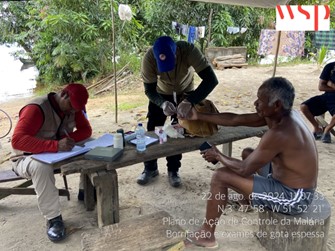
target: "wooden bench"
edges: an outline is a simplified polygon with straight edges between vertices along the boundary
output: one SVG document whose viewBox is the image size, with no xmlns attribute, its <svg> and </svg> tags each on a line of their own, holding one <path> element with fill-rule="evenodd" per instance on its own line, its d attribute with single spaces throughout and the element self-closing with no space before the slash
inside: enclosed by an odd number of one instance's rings
<svg viewBox="0 0 335 251">
<path fill-rule="evenodd" d="M 325 121 L 324 116 L 325 115 L 320 115 L 322 116 L 318 116 L 317 115 L 316 120 L 320 126 L 324 128 L 328 126 L 328 122 Z M 334 137 L 335 135 L 335 130 L 333 129 L 331 129 L 330 132 Z"/>
<path fill-rule="evenodd" d="M 25 180 L 24 182 L 14 187 L 0 187 L 0 199 L 2 199 L 12 194 L 19 195 L 32 195 L 36 194 L 34 188 L 27 188 L 32 185 L 32 181 L 31 180 L 27 180 L 17 175 L 14 171 L 10 170 L 3 170 L 5 171 L 0 171 L 0 183 L 10 182 L 15 181 L 21 180 Z M 63 175 L 63 178 L 65 189 L 59 189 L 59 195 L 62 196 L 66 196 L 68 200 L 70 200 L 70 196 L 69 192 L 68 187 L 66 176 Z M 58 168 L 59 169 L 55 169 L 55 174 L 60 173 L 60 169 Z"/>
<path fill-rule="evenodd" d="M 238 140 L 263 135 L 268 127 L 247 127 L 241 126 L 239 127 L 220 127 L 218 133 L 212 136 L 205 138 L 196 137 L 192 138 L 177 139 L 169 138 L 167 142 L 163 144 L 156 144 L 150 145 L 144 153 L 137 153 L 134 145 L 126 145 L 122 156 L 112 162 L 97 161 L 82 159 L 76 160 L 60 166 L 63 176 L 75 173 L 82 173 L 84 176 L 84 201 L 87 210 L 93 210 L 95 206 L 93 189 L 95 186 L 97 193 L 97 203 L 98 225 L 101 227 L 119 222 L 119 205 L 118 182 L 116 169 L 125 167 L 146 161 L 159 158 L 198 150 L 200 145 L 206 140 L 215 145 L 223 145 L 225 153 L 230 155 L 232 148 L 232 142 Z M 154 132 L 148 132 L 147 135 L 154 136 Z"/>
<path fill-rule="evenodd" d="M 330 225 L 331 207 L 329 203 L 325 197 L 316 191 L 313 201 L 308 209 L 302 207 L 303 213 L 293 216 L 279 213 L 268 210 L 264 212 L 259 212 L 259 232 L 256 234 L 260 242 L 267 250 L 276 251 L 308 250 L 319 251 L 326 251 L 328 233 Z"/>
<path fill-rule="evenodd" d="M 82 242 L 82 251 L 115 250 L 131 251 L 136 250 L 146 251 L 157 250 L 183 250 L 184 246 L 183 240 L 186 239 L 186 231 L 181 228 L 178 224 L 169 224 L 169 222 L 173 222 L 175 220 L 166 212 L 160 211 L 158 212 L 141 216 L 121 222 L 116 226 L 114 225 L 106 226 L 100 229 L 95 229 L 91 231 L 83 233 Z"/>
</svg>

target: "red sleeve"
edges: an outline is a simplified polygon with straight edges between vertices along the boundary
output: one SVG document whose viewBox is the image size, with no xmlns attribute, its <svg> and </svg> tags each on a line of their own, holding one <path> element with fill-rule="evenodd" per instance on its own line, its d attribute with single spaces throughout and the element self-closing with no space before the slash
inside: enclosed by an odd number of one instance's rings
<svg viewBox="0 0 335 251">
<path fill-rule="evenodd" d="M 28 105 L 22 109 L 20 113 L 19 120 L 16 126 L 13 134 L 11 143 L 13 148 L 19 150 L 26 152 L 36 153 L 47 152 L 58 152 L 58 140 L 46 140 L 35 137 L 38 132 L 42 126 L 44 121 L 44 117 L 43 113 L 41 109 L 38 105 Z"/>
<path fill-rule="evenodd" d="M 69 132 L 69 136 L 75 140 L 75 142 L 78 142 L 89 138 L 92 134 L 92 130 L 91 126 L 89 122 L 85 116 L 82 111 L 78 111 L 80 112 L 76 112 L 75 117 L 76 126 L 76 130 L 74 132 L 70 133 Z"/>
</svg>

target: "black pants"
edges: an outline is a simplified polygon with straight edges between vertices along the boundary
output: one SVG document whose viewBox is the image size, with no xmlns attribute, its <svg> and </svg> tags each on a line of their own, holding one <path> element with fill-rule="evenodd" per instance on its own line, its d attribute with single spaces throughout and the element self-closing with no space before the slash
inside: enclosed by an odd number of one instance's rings
<svg viewBox="0 0 335 251">
<path fill-rule="evenodd" d="M 163 126 L 165 122 L 167 117 L 164 114 L 162 109 L 155 104 L 151 102 L 149 102 L 148 108 L 148 112 L 147 116 L 148 120 L 147 127 L 147 131 L 154 131 L 156 125 L 157 126 Z M 181 165 L 182 154 L 177 154 L 179 155 L 170 156 L 166 157 L 167 163 L 167 168 L 169 172 L 178 172 L 179 169 Z M 150 171 L 152 171 L 157 170 L 158 166 L 157 165 L 157 159 L 153 160 L 144 162 L 145 170 Z M 173 100 L 173 96 L 171 95 L 162 95 L 165 99 L 173 103 L 175 103 Z M 173 122 L 178 122 L 177 117 L 172 115 L 172 119 L 175 121 Z"/>
</svg>

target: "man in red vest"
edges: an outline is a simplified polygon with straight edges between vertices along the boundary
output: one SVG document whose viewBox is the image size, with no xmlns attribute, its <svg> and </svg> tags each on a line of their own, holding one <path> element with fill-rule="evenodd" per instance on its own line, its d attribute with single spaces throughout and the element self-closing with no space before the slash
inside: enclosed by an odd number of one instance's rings
<svg viewBox="0 0 335 251">
<path fill-rule="evenodd" d="M 49 239 L 54 242 L 62 240 L 66 237 L 65 228 L 61 214 L 58 190 L 55 185 L 54 169 L 52 165 L 46 164 L 35 160 L 30 156 L 33 154 L 47 152 L 69 151 L 74 147 L 75 143 L 86 139 L 90 137 L 92 133 L 92 129 L 89 122 L 83 112 L 89 96 L 85 87 L 80 84 L 71 83 L 58 93 L 53 92 L 41 97 L 36 98 L 30 102 L 19 111 L 19 120 L 15 128 L 12 138 L 12 142 L 13 154 L 11 158 L 13 169 L 19 176 L 32 180 L 37 196 L 39 209 L 42 214 L 47 220 L 47 234 Z"/>
</svg>

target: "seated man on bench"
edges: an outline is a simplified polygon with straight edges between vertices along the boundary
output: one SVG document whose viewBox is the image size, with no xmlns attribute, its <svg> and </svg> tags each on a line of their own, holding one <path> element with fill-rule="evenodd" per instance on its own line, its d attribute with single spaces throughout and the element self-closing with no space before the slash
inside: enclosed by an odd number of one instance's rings
<svg viewBox="0 0 335 251">
<path fill-rule="evenodd" d="M 92 133 L 92 129 L 88 121 L 83 114 L 89 95 L 84 85 L 71 83 L 58 93 L 49 93 L 48 95 L 34 99 L 21 109 L 19 113 L 19 120 L 13 133 L 12 140 L 13 155 L 11 157 L 13 171 L 23 178 L 31 179 L 37 196 L 39 208 L 42 214 L 47 220 L 47 234 L 49 239 L 54 242 L 59 241 L 65 238 L 65 229 L 61 214 L 58 190 L 55 185 L 55 180 L 53 166 L 32 159 L 30 155 L 35 153 L 65 151 L 69 151 L 74 147 L 75 143 L 86 139 L 90 137 Z"/>
<path fill-rule="evenodd" d="M 223 155 L 215 146 L 207 150 L 201 152 L 205 160 L 211 162 L 215 160 L 220 161 L 224 166 L 216 170 L 212 178 L 210 190 L 212 200 L 207 200 L 206 217 L 200 229 L 193 233 L 188 234 L 188 245 L 194 244 L 208 248 L 218 246 L 214 235 L 216 226 L 222 213 L 222 209 L 226 207 L 228 196 L 228 188 L 235 190 L 251 201 L 252 206 L 261 209 L 267 208 L 273 211 L 294 215 L 301 213 L 301 207 L 309 206 L 313 199 L 313 195 L 317 185 L 318 167 L 318 159 L 317 150 L 314 138 L 298 112 L 292 110 L 295 93 L 292 85 L 286 78 L 276 77 L 265 81 L 258 90 L 257 99 L 254 103 L 257 113 L 243 114 L 223 113 L 215 114 L 197 113 L 194 108 L 187 116 L 188 119 L 210 121 L 217 124 L 227 126 L 268 126 L 268 130 L 262 137 L 258 145 L 244 161 Z M 272 173 L 266 177 L 258 175 L 253 175 L 256 171 L 271 162 Z"/>
<path fill-rule="evenodd" d="M 312 125 L 314 129 L 313 128 L 313 133 L 316 140 L 320 139 L 324 143 L 331 143 L 330 131 L 334 127 L 335 123 L 335 61 L 326 65 L 323 70 L 320 76 L 318 89 L 325 92 L 321 95 L 315 96 L 303 102 L 300 107 L 301 110 L 305 116 Z M 332 118 L 329 124 L 323 129 L 318 123 L 315 118 L 315 116 L 320 116 L 327 112 L 327 111 L 331 114 Z"/>
</svg>

